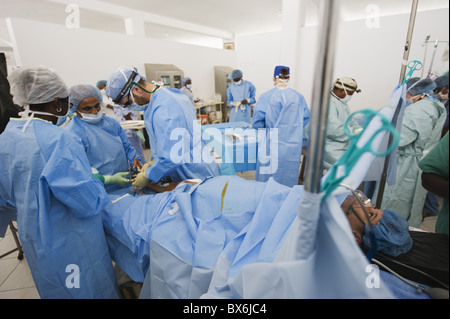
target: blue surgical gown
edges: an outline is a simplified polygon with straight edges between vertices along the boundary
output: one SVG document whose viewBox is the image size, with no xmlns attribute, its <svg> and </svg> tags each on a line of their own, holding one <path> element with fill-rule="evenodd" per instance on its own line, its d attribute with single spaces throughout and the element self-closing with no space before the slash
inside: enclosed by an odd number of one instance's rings
<svg viewBox="0 0 450 319">
<path fill-rule="evenodd" d="M 117 121 L 107 116 L 103 116 L 102 120 L 95 124 L 90 124 L 83 121 L 79 117 L 75 116 L 71 122 L 67 125 L 66 129 L 81 138 L 88 158 L 92 168 L 95 168 L 101 175 L 113 175 L 119 172 L 126 172 L 129 167 L 129 162 L 132 166 L 135 157 L 142 161 L 132 146 L 125 132 Z"/>
<path fill-rule="evenodd" d="M 388 209 L 394 211 L 404 217 L 412 227 L 420 227 L 422 220 L 422 211 L 424 204 L 427 191 L 423 187 L 421 181 L 421 171 L 419 167 L 419 162 L 439 142 L 446 116 L 446 111 L 443 104 L 430 98 L 427 98 L 406 107 L 401 130 L 397 158 L 397 169 L 396 184 L 392 185 L 386 185 L 382 202 L 381 209 Z"/>
<path fill-rule="evenodd" d="M 324 159 L 324 168 L 328 169 L 344 154 L 348 147 L 350 141 L 349 137 L 345 134 L 344 127 L 347 120 L 350 115 L 350 109 L 346 102 L 339 99 L 332 95 L 330 99 L 327 123 L 324 153 L 323 155 Z"/>
<path fill-rule="evenodd" d="M 196 112 L 187 96 L 178 89 L 161 88 L 153 94 L 151 100 L 144 113 L 144 118 L 154 162 L 150 168 L 146 170 L 147 178 L 154 182 L 159 182 L 162 178 L 170 177 L 173 182 L 189 179 L 203 179 L 220 175 L 219 167 L 212 155 L 210 150 L 201 139 L 201 128 L 198 124 L 196 116 Z"/>
<path fill-rule="evenodd" d="M 85 299 L 118 298 L 117 287 L 110 254 L 102 224 L 101 212 L 108 203 L 108 197 L 102 184 L 92 176 L 89 162 L 80 139 L 69 132 L 48 122 L 34 118 L 23 133 L 22 129 L 27 121 L 11 119 L 4 133 L 0 135 L 0 198 L 17 209 L 18 232 L 27 262 L 37 289 L 41 298 L 60 299 L 72 298 Z"/>
<path fill-rule="evenodd" d="M 310 112 L 303 95 L 290 88 L 284 89 L 274 88 L 262 95 L 255 107 L 254 111 L 253 128 L 266 128 L 265 136 L 265 140 L 266 149 L 258 147 L 259 151 L 256 172 L 256 180 L 263 182 L 268 181 L 271 176 L 279 183 L 291 187 L 298 184 L 299 173 L 303 144 L 303 133 L 305 125 L 310 121 Z M 274 140 L 274 129 L 278 129 L 278 141 Z M 264 164 L 267 160 L 261 160 L 268 156 L 271 162 Z M 269 170 L 269 174 L 262 171 L 263 168 Z M 275 165 L 270 170 L 269 165 Z"/>
<path fill-rule="evenodd" d="M 255 97 L 256 93 L 256 88 L 250 81 L 244 81 L 240 86 L 235 83 L 231 83 L 227 90 L 227 104 L 231 109 L 229 122 L 239 122 L 243 121 L 251 124 L 251 106 L 257 102 Z M 248 102 L 243 108 L 239 107 L 239 109 L 231 105 L 231 103 L 244 101 L 242 100 L 247 100 Z"/>
</svg>

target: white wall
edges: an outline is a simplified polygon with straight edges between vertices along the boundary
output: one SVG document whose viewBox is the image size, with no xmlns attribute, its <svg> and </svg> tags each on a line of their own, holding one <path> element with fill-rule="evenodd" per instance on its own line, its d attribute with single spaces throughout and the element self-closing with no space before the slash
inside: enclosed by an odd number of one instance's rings
<svg viewBox="0 0 450 319">
<path fill-rule="evenodd" d="M 144 63 L 174 64 L 193 79 L 193 89 L 196 97 L 209 98 L 214 94 L 214 66 L 228 66 L 242 69 L 245 79 L 252 81 L 257 89 L 257 97 L 271 88 L 274 65 L 287 64 L 281 58 L 281 38 L 280 31 L 249 36 L 236 37 L 236 51 L 222 50 L 147 38 L 142 39 L 112 32 L 106 32 L 83 28 L 79 29 L 69 29 L 60 25 L 17 19 L 12 20 L 23 64 L 28 66 L 43 65 L 54 68 L 63 78 L 69 86 L 81 83 L 95 83 L 100 79 L 106 79 L 121 64 L 133 64 L 142 70 Z M 409 18 L 408 14 L 380 18 L 380 28 L 368 29 L 365 20 L 341 22 L 338 29 L 335 71 L 335 78 L 342 76 L 352 76 L 357 80 L 363 92 L 355 96 L 350 103 L 352 110 L 367 108 L 377 109 L 384 105 L 390 93 L 399 80 L 401 65 Z M 296 70 L 291 70 L 292 75 L 297 77 L 296 89 L 303 93 L 310 106 L 317 48 L 318 26 L 306 26 L 301 29 L 299 62 Z M 449 40 L 449 11 L 445 10 L 418 12 L 414 34 L 410 60 L 423 60 L 424 53 L 423 41 L 428 34 L 433 39 Z M 442 71 L 444 64 L 440 61 L 444 48 L 442 43 L 436 55 L 435 66 L 436 71 Z M 428 62 L 432 53 L 432 45 L 429 45 Z M 421 72 L 416 72 L 414 76 L 420 76 Z"/>
<path fill-rule="evenodd" d="M 367 28 L 365 20 L 340 22 L 337 37 L 336 57 L 334 70 L 335 78 L 342 76 L 352 76 L 357 80 L 362 90 L 361 94 L 355 96 L 349 104 L 353 111 L 365 108 L 378 109 L 383 106 L 392 91 L 399 81 L 401 66 L 409 21 L 409 14 L 382 17 L 380 21 L 380 28 Z M 238 67 L 242 69 L 247 79 L 252 80 L 257 88 L 257 97 L 272 87 L 273 66 L 284 63 L 280 59 L 281 40 L 280 31 L 253 36 L 238 37 L 236 45 L 238 52 Z M 431 35 L 431 39 L 449 40 L 449 13 L 447 9 L 432 11 L 418 12 L 409 60 L 419 60 L 423 61 L 425 49 L 422 45 L 427 35 Z M 312 87 L 315 74 L 314 70 L 316 61 L 318 26 L 307 26 L 302 28 L 300 53 L 298 66 L 299 70 L 291 70 L 291 74 L 301 78 L 295 88 L 305 96 L 307 103 L 311 106 Z M 441 58 L 446 45 L 441 44 L 436 55 L 434 69 L 442 73 L 445 68 L 448 72 L 448 63 L 442 63 Z M 432 46 L 430 44 L 427 61 L 431 58 Z M 417 71 L 413 76 L 420 76 L 422 71 Z"/>
<path fill-rule="evenodd" d="M 143 65 L 147 63 L 166 64 L 173 64 L 184 71 L 185 76 L 193 78 L 193 90 L 196 96 L 208 99 L 215 94 L 214 66 L 232 66 L 237 64 L 237 55 L 235 51 L 222 50 L 147 38 L 139 38 L 116 33 L 99 31 L 91 29 L 70 29 L 63 26 L 19 19 L 12 19 L 13 26 L 23 66 L 33 66 L 42 65 L 52 68 L 59 73 L 68 86 L 79 84 L 94 84 L 101 79 L 107 79 L 120 66 L 124 64 L 137 66 L 139 70 L 145 74 Z"/>
</svg>

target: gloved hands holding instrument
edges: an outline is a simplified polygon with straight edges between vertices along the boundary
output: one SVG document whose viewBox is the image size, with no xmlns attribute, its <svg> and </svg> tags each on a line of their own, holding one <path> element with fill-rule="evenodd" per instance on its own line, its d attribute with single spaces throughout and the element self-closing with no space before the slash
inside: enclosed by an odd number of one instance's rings
<svg viewBox="0 0 450 319">
<path fill-rule="evenodd" d="M 130 183 L 129 179 L 125 177 L 129 175 L 129 172 L 120 172 L 113 175 L 104 175 L 104 184 L 116 184 L 122 186 Z"/>
<path fill-rule="evenodd" d="M 147 179 L 146 170 L 150 167 L 151 167 L 154 161 L 154 160 L 151 161 L 143 165 L 142 168 L 140 172 L 133 181 L 132 184 L 134 186 L 142 188 L 142 187 L 146 187 L 151 181 L 152 180 Z"/>
</svg>

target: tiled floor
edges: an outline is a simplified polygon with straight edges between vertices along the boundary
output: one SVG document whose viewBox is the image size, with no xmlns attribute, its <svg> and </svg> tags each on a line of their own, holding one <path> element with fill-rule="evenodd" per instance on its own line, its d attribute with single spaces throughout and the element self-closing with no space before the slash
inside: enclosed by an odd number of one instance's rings
<svg viewBox="0 0 450 319">
<path fill-rule="evenodd" d="M 16 251 L 0 259 L 0 299 L 41 299 L 35 287 L 26 259 L 18 260 L 18 252 Z M 0 238 L 0 256 L 16 248 L 16 245 L 10 228 L 8 228 L 4 238 Z"/>
</svg>

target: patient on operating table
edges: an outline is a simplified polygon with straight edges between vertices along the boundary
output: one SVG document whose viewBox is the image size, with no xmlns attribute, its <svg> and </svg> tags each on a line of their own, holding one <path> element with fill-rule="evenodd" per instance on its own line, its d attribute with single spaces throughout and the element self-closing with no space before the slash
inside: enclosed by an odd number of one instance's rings
<svg viewBox="0 0 450 319">
<path fill-rule="evenodd" d="M 370 200 L 360 191 L 356 191 L 355 193 L 348 196 L 341 205 L 342 210 L 346 215 L 356 241 L 358 245 L 371 246 L 369 234 L 368 222 L 361 203 L 363 204 L 369 218 L 377 241 L 377 250 L 392 256 L 396 256 L 408 252 L 412 247 L 413 242 L 409 232 L 409 226 L 406 220 L 401 216 L 395 212 L 388 210 L 382 210 L 374 208 Z M 181 182 L 169 183 L 163 184 L 150 182 L 146 187 L 158 193 L 174 190 Z M 184 181 L 193 184 L 198 184 L 194 181 Z M 355 196 L 359 196 L 359 200 Z"/>
<path fill-rule="evenodd" d="M 408 252 L 412 247 L 413 242 L 409 232 L 409 226 L 406 220 L 401 216 L 395 212 L 388 210 L 383 211 L 379 209 L 374 208 L 370 200 L 361 191 L 356 191 L 354 195 L 349 195 L 344 201 L 341 206 L 342 210 L 346 214 L 356 241 L 360 245 L 371 246 L 371 242 L 368 233 L 369 233 L 368 222 L 361 203 L 363 204 L 372 225 L 377 243 L 377 250 L 392 256 L 396 256 Z M 354 196 L 358 196 L 360 201 Z"/>
</svg>

